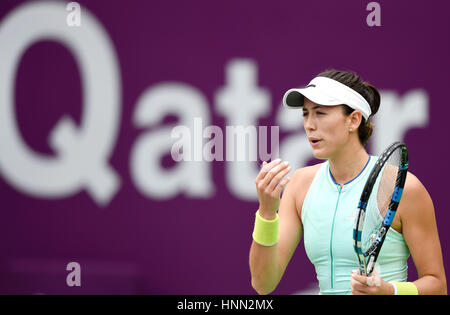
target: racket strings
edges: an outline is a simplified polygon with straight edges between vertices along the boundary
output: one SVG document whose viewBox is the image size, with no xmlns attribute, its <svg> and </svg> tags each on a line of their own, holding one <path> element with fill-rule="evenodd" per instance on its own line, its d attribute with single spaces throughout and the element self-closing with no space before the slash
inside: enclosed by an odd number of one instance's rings
<svg viewBox="0 0 450 315">
<path fill-rule="evenodd" d="M 396 184 L 400 161 L 400 150 L 396 150 L 389 158 L 378 176 L 374 189 L 377 193 L 372 193 L 369 199 L 362 234 L 362 241 L 361 243 L 363 252 L 367 252 L 376 239 L 380 230 L 385 216 L 390 206 L 391 200 Z"/>
</svg>

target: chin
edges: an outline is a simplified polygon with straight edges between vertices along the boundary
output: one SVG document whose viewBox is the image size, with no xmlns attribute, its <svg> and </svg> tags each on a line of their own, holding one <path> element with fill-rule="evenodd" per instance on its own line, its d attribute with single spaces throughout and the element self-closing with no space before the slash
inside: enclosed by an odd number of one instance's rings
<svg viewBox="0 0 450 315">
<path fill-rule="evenodd" d="M 314 150 L 313 148 L 312 154 L 313 152 L 313 156 L 317 159 L 324 160 L 328 159 L 328 155 L 324 152 L 323 151 L 323 150 L 318 149 Z"/>
</svg>

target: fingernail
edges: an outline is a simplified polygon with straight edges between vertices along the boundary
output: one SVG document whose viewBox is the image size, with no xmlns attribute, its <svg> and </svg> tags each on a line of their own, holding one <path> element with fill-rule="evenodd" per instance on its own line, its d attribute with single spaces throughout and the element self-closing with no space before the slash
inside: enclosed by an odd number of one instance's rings
<svg viewBox="0 0 450 315">
<path fill-rule="evenodd" d="M 286 165 L 289 165 L 289 162 L 287 161 L 282 162 Z"/>
</svg>

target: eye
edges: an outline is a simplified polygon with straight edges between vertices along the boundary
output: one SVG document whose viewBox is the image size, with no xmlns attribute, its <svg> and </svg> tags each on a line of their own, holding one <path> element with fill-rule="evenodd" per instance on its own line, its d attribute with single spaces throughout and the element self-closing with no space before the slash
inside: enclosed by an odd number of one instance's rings
<svg viewBox="0 0 450 315">
<path fill-rule="evenodd" d="M 303 117 L 305 117 L 309 114 L 307 112 L 303 112 Z"/>
<path fill-rule="evenodd" d="M 318 112 L 320 111 L 316 112 L 318 115 L 325 115 L 325 113 L 323 112 Z"/>
</svg>

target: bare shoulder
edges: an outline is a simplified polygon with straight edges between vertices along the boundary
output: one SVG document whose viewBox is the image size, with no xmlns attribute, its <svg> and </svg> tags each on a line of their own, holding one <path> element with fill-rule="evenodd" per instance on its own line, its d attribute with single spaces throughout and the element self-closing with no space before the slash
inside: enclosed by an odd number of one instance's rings
<svg viewBox="0 0 450 315">
<path fill-rule="evenodd" d="M 419 179 L 412 173 L 408 172 L 405 183 L 402 199 L 399 206 L 399 213 L 401 217 L 412 215 L 416 215 L 420 212 L 424 213 L 428 211 L 434 212 L 434 208 L 432 200 L 430 195 L 425 187 Z"/>
<path fill-rule="evenodd" d="M 305 167 L 295 170 L 291 176 L 290 182 L 289 184 L 291 189 L 294 193 L 294 195 L 297 211 L 301 218 L 301 210 L 303 203 L 303 201 L 310 186 L 317 172 L 322 164 L 320 163 L 314 165 Z"/>
<path fill-rule="evenodd" d="M 308 182 L 312 182 L 312 180 L 322 164 L 321 163 L 305 167 L 295 170 L 293 174 L 291 176 L 291 180 L 292 182 L 296 182 L 298 184 L 307 184 Z"/>
<path fill-rule="evenodd" d="M 409 199 L 416 199 L 414 200 L 421 199 L 426 197 L 430 198 L 428 192 L 425 187 L 422 183 L 413 173 L 409 172 L 408 171 L 407 175 L 404 188 L 404 197 L 406 197 Z"/>
</svg>

